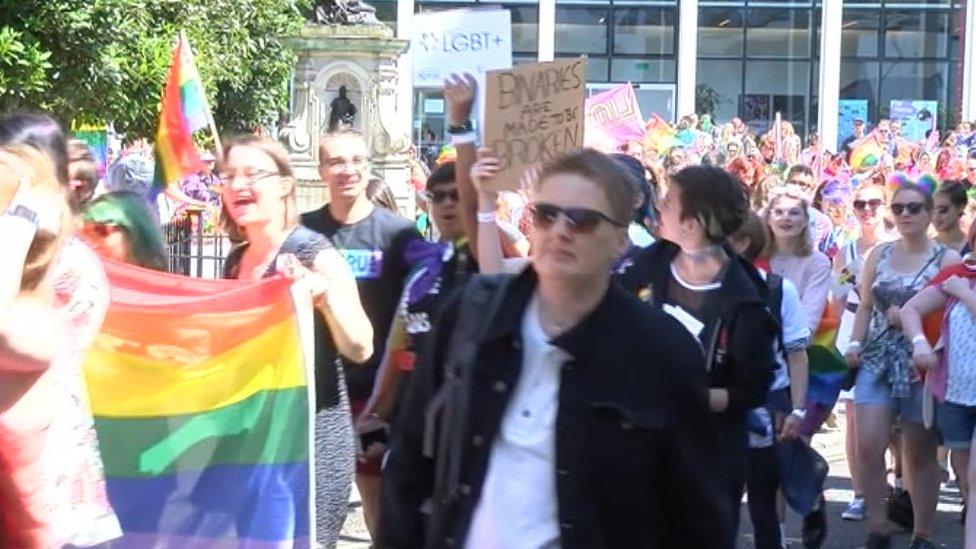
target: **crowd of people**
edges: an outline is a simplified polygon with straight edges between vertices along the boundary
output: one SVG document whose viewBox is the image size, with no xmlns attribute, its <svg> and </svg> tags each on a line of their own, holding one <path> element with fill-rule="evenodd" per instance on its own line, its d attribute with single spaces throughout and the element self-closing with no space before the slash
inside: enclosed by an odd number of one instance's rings
<svg viewBox="0 0 976 549">
<path fill-rule="evenodd" d="M 91 547 L 122 535 L 101 479 L 101 460 L 81 368 L 110 301 L 104 258 L 164 271 L 168 262 L 160 222 L 187 208 L 204 209 L 236 242 L 225 261 L 223 277 L 246 280 L 283 275 L 306 282 L 315 311 L 314 461 L 317 547 L 334 547 L 346 517 L 351 484 L 356 481 L 368 529 L 376 547 L 736 547 L 743 494 L 758 549 L 784 548 L 786 505 L 803 517 L 803 547 L 821 547 L 830 535 L 823 486 L 823 460 L 808 446 L 839 402 L 845 411 L 848 461 L 855 495 L 842 517 L 865 522 L 866 548 L 891 547 L 888 519 L 912 530 L 912 549 L 934 548 L 940 534 L 932 529 L 940 486 L 951 468 L 967 503 L 976 492 L 976 456 L 969 458 L 976 427 L 976 262 L 966 259 L 976 244 L 970 196 L 976 179 L 976 143 L 971 125 L 963 122 L 942 142 L 934 129 L 922 144 L 903 139 L 896 122 L 880 120 L 870 132 L 855 119 L 855 136 L 838 153 L 823 150 L 814 134 L 804 148 L 787 121 L 757 137 L 738 119 L 718 126 L 707 115 L 682 118 L 665 150 L 660 140 L 634 141 L 606 151 L 581 148 L 527 169 L 519 182 L 498 181 L 499 161 L 477 142 L 470 121 L 477 93 L 471 79 L 453 78 L 444 85 L 452 149 L 441 153 L 431 171 L 416 166 L 413 184 L 421 216 L 404 219 L 388 186 L 370 172 L 368 144 L 355 130 L 337 130 L 322 136 L 318 168 L 330 199 L 318 209 L 300 213 L 289 155 L 272 139 L 250 136 L 227 139 L 218 154 L 204 156 L 205 171 L 167 189 L 154 188 L 152 154 L 145 144 L 134 144 L 100 177 L 91 152 L 43 114 L 9 114 L 0 120 L 0 217 L 5 263 L 0 276 L 0 547 Z M 829 318 L 839 318 L 828 347 L 851 368 L 831 399 L 812 399 L 811 347 Z M 82 448 L 83 466 L 57 459 L 57 449 Z M 963 512 L 966 542 L 976 546 L 976 519 Z M 867 160 L 857 149 L 870 137 L 882 152 Z M 22 442 L 42 430 L 51 441 L 37 448 Z M 896 466 L 889 486 L 887 453 Z M 177 204 L 161 217 L 159 203 Z"/>
</svg>

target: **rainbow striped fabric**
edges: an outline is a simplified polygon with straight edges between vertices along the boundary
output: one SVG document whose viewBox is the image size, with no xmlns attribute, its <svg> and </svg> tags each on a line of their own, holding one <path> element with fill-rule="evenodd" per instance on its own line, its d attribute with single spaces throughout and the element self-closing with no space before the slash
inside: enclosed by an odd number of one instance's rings
<svg viewBox="0 0 976 549">
<path fill-rule="evenodd" d="M 811 345 L 808 349 L 808 357 L 809 379 L 807 395 L 807 402 L 813 404 L 820 404 L 829 407 L 836 402 L 848 369 L 847 364 L 836 348 L 836 342 L 839 323 L 839 317 L 829 304 L 825 308 Z"/>
<path fill-rule="evenodd" d="M 156 164 L 154 181 L 158 190 L 202 170 L 203 166 L 192 138 L 193 132 L 208 127 L 210 118 L 203 84 L 194 62 L 191 47 L 185 36 L 181 33 L 174 48 L 171 64 L 164 88 L 155 142 Z"/>
<path fill-rule="evenodd" d="M 645 145 L 652 147 L 660 154 L 664 154 L 671 148 L 677 146 L 681 146 L 681 141 L 678 139 L 676 131 L 666 122 L 656 114 L 652 114 L 646 125 L 645 141 Z"/>
<path fill-rule="evenodd" d="M 884 150 L 875 132 L 872 132 L 850 146 L 852 150 L 850 160 L 850 165 L 854 170 L 861 171 L 868 169 L 879 164 L 884 154 Z"/>
<path fill-rule="evenodd" d="M 279 548 L 308 547 L 314 536 L 314 497 L 310 434 L 314 392 L 311 388 L 310 309 L 291 300 L 288 279 L 274 278 L 257 281 L 217 281 L 192 279 L 110 262 L 107 266 L 113 297 L 102 331 L 86 362 L 86 373 L 110 498 L 125 535 L 113 548 Z"/>
</svg>

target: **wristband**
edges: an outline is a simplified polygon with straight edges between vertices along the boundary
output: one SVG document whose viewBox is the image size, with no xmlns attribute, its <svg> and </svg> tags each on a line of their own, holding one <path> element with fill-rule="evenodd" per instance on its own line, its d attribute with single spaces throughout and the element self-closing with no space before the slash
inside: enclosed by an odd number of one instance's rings
<svg viewBox="0 0 976 549">
<path fill-rule="evenodd" d="M 848 343 L 847 349 L 849 350 L 852 348 L 861 348 L 861 342 L 856 340 L 853 340 Z"/>
<path fill-rule="evenodd" d="M 911 339 L 912 344 L 915 345 L 919 345 L 917 344 L 924 343 L 927 347 L 929 344 L 927 338 L 924 334 L 918 334 Z"/>
<path fill-rule="evenodd" d="M 807 411 L 805 409 L 799 408 L 795 408 L 797 409 L 792 410 L 791 415 L 798 418 L 801 421 L 805 419 Z"/>
<path fill-rule="evenodd" d="M 450 125 L 448 128 L 448 133 L 453 135 L 457 135 L 469 133 L 473 131 L 473 124 L 469 118 L 462 123 L 458 125 Z"/>
<path fill-rule="evenodd" d="M 451 144 L 456 146 L 466 144 L 472 144 L 476 142 L 477 138 L 477 134 L 472 131 L 456 134 L 450 134 Z"/>
<path fill-rule="evenodd" d="M 496 221 L 496 216 L 495 212 L 482 212 L 480 211 L 476 213 L 478 223 L 485 224 L 494 224 Z"/>
</svg>

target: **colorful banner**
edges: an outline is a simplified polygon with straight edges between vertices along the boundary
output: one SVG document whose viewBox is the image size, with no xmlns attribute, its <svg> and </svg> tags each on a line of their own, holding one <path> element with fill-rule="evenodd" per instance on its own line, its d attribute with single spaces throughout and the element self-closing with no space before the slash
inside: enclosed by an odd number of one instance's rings
<svg viewBox="0 0 976 549">
<path fill-rule="evenodd" d="M 901 137 L 915 143 L 920 143 L 926 140 L 926 132 L 934 127 L 934 123 L 938 112 L 938 102 L 921 100 L 891 100 L 890 105 L 890 111 L 889 116 L 890 120 L 901 122 Z"/>
<path fill-rule="evenodd" d="M 664 154 L 671 148 L 682 144 L 678 138 L 675 129 L 656 114 L 652 114 L 646 125 L 645 146 L 652 148 L 660 154 Z"/>
<path fill-rule="evenodd" d="M 644 122 L 633 86 L 629 82 L 615 87 L 609 90 L 588 97 L 585 102 L 584 144 L 588 146 L 594 141 L 611 140 L 619 147 L 633 141 L 642 141 L 645 135 Z"/>
<path fill-rule="evenodd" d="M 877 134 L 875 130 L 856 142 L 850 144 L 851 151 L 850 166 L 857 172 L 865 171 L 880 164 L 884 154 L 884 150 Z"/>
<path fill-rule="evenodd" d="M 113 298 L 101 332 L 86 362 L 86 373 L 110 498 L 125 534 L 113 547 L 258 547 L 262 548 L 309 547 L 314 536 L 313 483 L 310 409 L 314 410 L 308 330 L 311 310 L 289 296 L 290 281 L 278 277 L 259 281 L 217 281 L 187 278 L 110 262 L 107 266 Z"/>
<path fill-rule="evenodd" d="M 91 149 L 95 157 L 99 174 L 104 175 L 108 162 L 108 128 L 105 124 L 99 125 L 77 125 L 72 124 L 72 133 L 75 138 L 85 142 Z"/>
</svg>

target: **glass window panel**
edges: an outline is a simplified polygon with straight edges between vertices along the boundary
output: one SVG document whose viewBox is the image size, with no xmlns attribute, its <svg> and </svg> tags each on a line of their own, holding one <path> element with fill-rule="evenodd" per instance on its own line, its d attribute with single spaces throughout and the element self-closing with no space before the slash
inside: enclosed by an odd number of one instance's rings
<svg viewBox="0 0 976 549">
<path fill-rule="evenodd" d="M 587 74 L 586 76 L 587 82 L 609 82 L 608 74 L 609 72 L 609 63 L 607 58 L 603 57 L 596 57 L 588 56 L 586 66 Z M 573 58 L 573 56 L 562 55 L 556 57 L 562 59 Z"/>
<path fill-rule="evenodd" d="M 743 120 L 757 132 L 765 131 L 777 110 L 781 113 L 784 120 L 788 120 L 795 126 L 804 127 L 806 118 L 805 98 L 809 92 L 811 63 L 807 61 L 750 61 L 746 66 L 745 94 L 742 99 L 740 114 Z"/>
<path fill-rule="evenodd" d="M 948 13 L 939 11 L 923 11 L 887 9 L 885 13 L 885 24 L 884 51 L 885 57 L 906 57 L 910 58 L 925 57 L 945 57 L 947 53 Z"/>
<path fill-rule="evenodd" d="M 512 40 L 514 52 L 537 52 L 538 48 L 538 9 L 533 6 L 504 6 L 511 12 L 512 28 Z"/>
<path fill-rule="evenodd" d="M 949 48 L 951 58 L 956 59 L 962 58 L 962 46 L 965 34 L 965 7 L 954 11 L 952 22 L 952 31 L 949 37 Z"/>
<path fill-rule="evenodd" d="M 854 10 L 846 9 L 843 13 L 843 20 L 841 37 L 842 43 L 841 56 L 876 57 L 879 52 L 880 14 L 879 10 Z"/>
<path fill-rule="evenodd" d="M 810 10 L 796 9 L 749 9 L 747 17 L 746 34 L 747 54 L 751 56 L 771 56 L 806 57 L 810 56 Z"/>
<path fill-rule="evenodd" d="M 715 107 L 714 114 L 717 121 L 725 122 L 738 115 L 738 108 L 742 91 L 742 62 L 731 60 L 698 60 L 696 69 L 698 84 L 696 90 L 699 104 L 702 99 L 709 98 L 709 102 L 714 101 Z"/>
<path fill-rule="evenodd" d="M 743 10 L 734 8 L 716 8 L 708 7 L 699 9 L 698 50 L 698 56 L 741 56 L 744 50 Z"/>
<path fill-rule="evenodd" d="M 376 13 L 377 19 L 393 29 L 394 33 L 396 32 L 397 10 L 395 1 L 385 0 L 379 0 L 375 2 L 370 2 L 376 9 Z"/>
<path fill-rule="evenodd" d="M 611 63 L 611 82 L 647 82 L 658 83 L 675 81 L 676 64 L 674 59 L 628 59 L 614 58 Z"/>
<path fill-rule="evenodd" d="M 555 15 L 555 50 L 559 53 L 592 53 L 607 54 L 608 16 L 608 10 L 604 8 L 580 7 L 557 7 Z"/>
<path fill-rule="evenodd" d="M 886 113 L 892 100 L 938 100 L 940 111 L 945 107 L 949 78 L 949 63 L 938 61 L 920 61 L 912 62 L 882 63 L 880 105 L 881 110 Z"/>
<path fill-rule="evenodd" d="M 843 60 L 840 67 L 840 91 L 839 97 L 843 99 L 869 99 L 869 112 L 873 111 L 872 107 L 878 96 L 880 89 L 879 81 L 880 77 L 879 70 L 879 63 L 875 61 Z"/>
<path fill-rule="evenodd" d="M 675 31 L 677 23 L 677 10 L 673 8 L 628 8 L 616 8 L 614 12 L 614 19 L 615 27 L 613 52 L 623 54 L 674 54 Z"/>
</svg>

